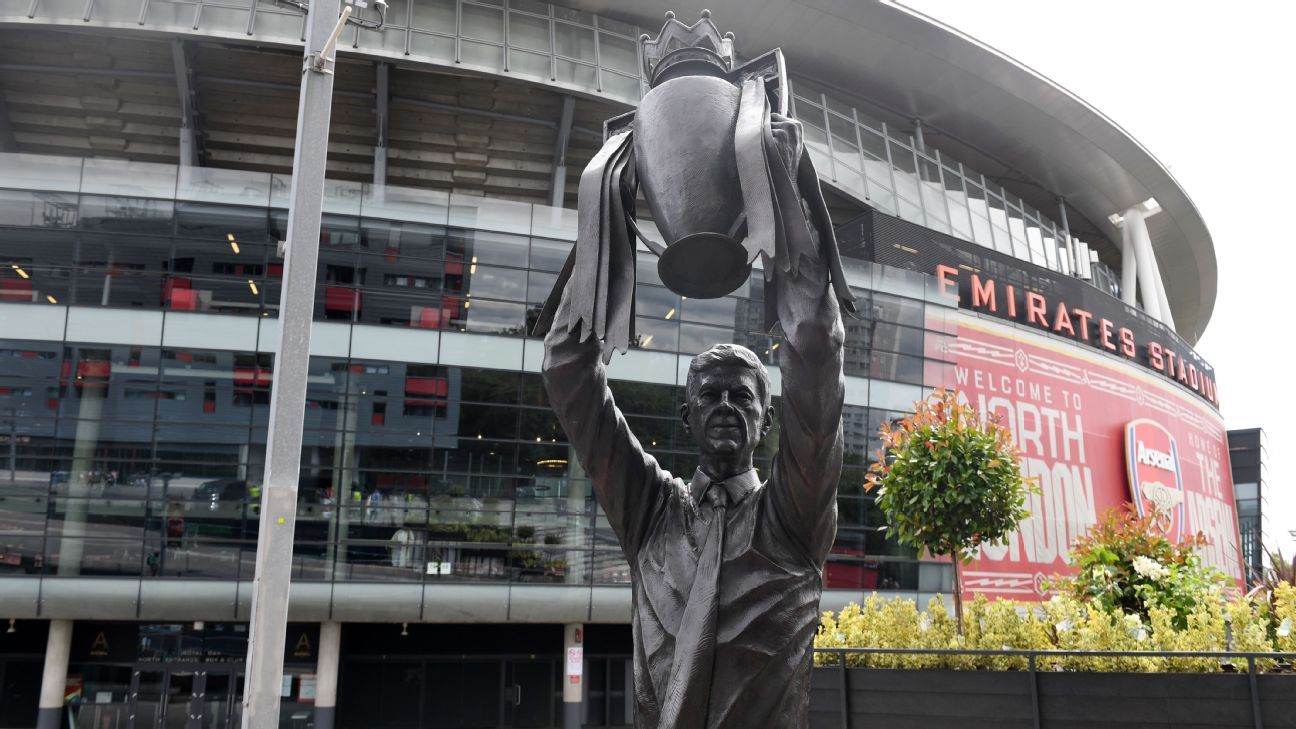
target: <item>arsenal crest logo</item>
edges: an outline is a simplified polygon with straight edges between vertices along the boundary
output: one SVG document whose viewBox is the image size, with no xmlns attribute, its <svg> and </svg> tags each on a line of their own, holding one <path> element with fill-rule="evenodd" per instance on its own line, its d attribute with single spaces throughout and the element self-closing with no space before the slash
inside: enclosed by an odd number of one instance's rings
<svg viewBox="0 0 1296 729">
<path fill-rule="evenodd" d="M 1126 425 L 1125 447 L 1130 496 L 1140 516 L 1152 516 L 1155 527 L 1165 536 L 1177 542 L 1181 537 L 1183 528 L 1184 490 L 1180 461 L 1175 440 L 1167 429 L 1151 419 L 1136 419 Z"/>
</svg>

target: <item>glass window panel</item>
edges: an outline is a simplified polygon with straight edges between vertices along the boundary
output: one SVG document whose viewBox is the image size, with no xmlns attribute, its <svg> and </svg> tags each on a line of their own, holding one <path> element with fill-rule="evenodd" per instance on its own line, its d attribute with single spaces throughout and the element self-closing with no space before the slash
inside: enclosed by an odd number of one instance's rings
<svg viewBox="0 0 1296 729">
<path fill-rule="evenodd" d="M 856 169 L 861 165 L 858 157 L 859 149 L 856 139 L 854 121 L 830 113 L 828 116 L 834 153 L 838 158 Z"/>
<path fill-rule="evenodd" d="M 888 322 L 921 328 L 923 324 L 923 303 L 919 300 L 898 297 L 874 291 L 872 314 L 879 322 Z"/>
<path fill-rule="evenodd" d="M 947 196 L 947 201 L 950 217 L 951 227 L 955 235 L 967 240 L 972 240 L 973 236 L 968 210 L 965 206 L 951 198 Z"/>
<path fill-rule="evenodd" d="M 555 50 L 560 55 L 579 60 L 590 62 L 595 60 L 595 46 L 594 31 L 590 28 L 585 28 L 557 21 L 554 25 L 555 43 Z"/>
<path fill-rule="evenodd" d="M 527 273 L 527 302 L 537 307 L 533 314 L 538 315 L 538 307 L 546 301 L 557 280 L 557 275 L 545 272 L 531 271 Z M 530 323 L 533 311 L 528 310 L 528 322 Z"/>
<path fill-rule="evenodd" d="M 550 52 L 550 43 L 549 22 L 548 18 L 541 18 L 515 13 L 509 13 L 509 43 L 511 47 L 528 49 L 542 52 L 546 54 Z"/>
<path fill-rule="evenodd" d="M 657 351 L 673 352 L 677 350 L 679 326 L 676 322 L 654 318 L 642 317 L 636 317 L 636 341 L 633 345 L 634 348 Z"/>
<path fill-rule="evenodd" d="M 874 159 L 883 161 L 887 160 L 887 151 L 885 138 L 880 134 L 867 129 L 860 129 L 860 140 L 863 145 L 863 151 L 869 156 Z"/>
<path fill-rule="evenodd" d="M 427 266 L 426 261 L 430 259 L 440 260 L 444 258 L 446 245 L 446 230 L 442 226 L 408 222 L 376 220 L 366 218 L 362 223 L 360 234 L 360 249 L 380 257 L 388 264 L 398 264 L 403 268 L 409 266 Z"/>
<path fill-rule="evenodd" d="M 902 197 L 898 198 L 899 216 L 905 220 L 922 225 L 926 224 L 921 210 L 918 205 Z"/>
<path fill-rule="evenodd" d="M 869 376 L 877 379 L 921 385 L 923 380 L 923 360 L 919 357 L 912 357 L 884 352 L 874 351 L 871 355 L 871 364 Z"/>
<path fill-rule="evenodd" d="M 447 247 L 447 262 L 452 263 L 457 255 L 471 275 L 473 265 L 482 264 L 491 264 L 524 268 L 527 264 L 528 237 L 482 231 L 452 230 Z M 448 266 L 447 273 L 452 273 Z"/>
<path fill-rule="evenodd" d="M 637 79 L 641 71 L 637 55 L 638 45 L 637 41 L 600 32 L 599 41 L 599 53 L 600 63 L 605 67 L 632 75 Z"/>
<path fill-rule="evenodd" d="M 546 16 L 549 14 L 549 5 L 539 0 L 510 0 L 509 6 L 511 10 L 515 11 L 520 10 Z"/>
<path fill-rule="evenodd" d="M 478 265 L 468 280 L 468 296 L 491 298 L 508 301 L 526 301 L 526 271 L 518 269 L 499 269 L 495 267 Z"/>
<path fill-rule="evenodd" d="M 205 31 L 221 33 L 246 32 L 250 11 L 246 9 L 240 9 L 226 8 L 205 4 L 202 8 L 200 20 L 200 28 Z"/>
<path fill-rule="evenodd" d="M 911 201 L 916 201 L 918 197 L 918 186 L 916 162 L 912 150 L 893 141 L 890 143 L 891 161 L 894 168 L 894 175 L 897 191 L 901 196 Z"/>
<path fill-rule="evenodd" d="M 602 75 L 603 89 L 605 93 L 629 99 L 639 99 L 641 86 L 639 77 L 625 76 L 605 70 Z"/>
<path fill-rule="evenodd" d="M 502 67 L 503 47 L 465 40 L 460 40 L 460 59 L 462 63 L 493 68 L 498 68 Z"/>
<path fill-rule="evenodd" d="M 93 195 L 82 195 L 80 202 L 80 225 L 83 229 L 104 232 L 144 234 L 171 234 L 174 222 L 174 201 L 135 197 L 112 197 Z"/>
<path fill-rule="evenodd" d="M 394 9 L 388 13 L 388 18 L 398 18 L 397 22 L 389 23 L 382 31 L 366 28 L 358 28 L 358 34 L 357 47 L 367 49 L 379 49 L 391 52 L 403 54 L 405 46 L 407 34 L 404 29 L 406 14 L 403 9 L 397 13 Z M 258 17 L 264 17 L 263 13 Z"/>
<path fill-rule="evenodd" d="M 455 38 L 414 32 L 410 36 L 410 48 L 413 55 L 425 56 L 448 62 L 453 62 L 455 57 Z M 418 9 L 423 3 L 416 3 L 415 8 L 416 18 L 418 13 Z"/>
<path fill-rule="evenodd" d="M 461 32 L 464 37 L 471 38 L 499 43 L 503 43 L 503 15 L 501 11 L 496 9 L 461 3 Z"/>
<path fill-rule="evenodd" d="M 826 133 L 819 124 L 803 120 L 802 124 L 803 126 L 805 144 L 813 151 L 825 156 L 829 154 L 828 139 Z M 828 170 L 821 170 L 825 172 Z"/>
<path fill-rule="evenodd" d="M 69 228 L 76 226 L 79 218 L 78 198 L 76 194 L 64 194 L 48 192 L 35 192 L 15 190 L 0 190 L 0 225 L 28 228 L 34 227 Z M 0 240 L 0 247 L 5 243 Z"/>
<path fill-rule="evenodd" d="M 704 351 L 717 343 L 733 341 L 734 333 L 732 327 L 725 328 L 706 326 L 695 324 L 680 324 L 680 354 L 692 356 Z"/>
<path fill-rule="evenodd" d="M 525 336 L 525 322 L 526 306 L 522 304 L 473 299 L 465 301 L 459 321 L 459 330 L 487 333 L 507 334 L 521 336 Z"/>
<path fill-rule="evenodd" d="M 888 351 L 917 356 L 923 355 L 923 345 L 924 335 L 923 330 L 913 327 L 877 322 L 874 326 L 871 343 L 873 349 Z"/>
<path fill-rule="evenodd" d="M 551 61 L 550 56 L 516 50 L 509 50 L 509 70 L 514 73 L 525 74 L 548 79 L 551 71 Z"/>
<path fill-rule="evenodd" d="M 838 184 L 847 189 L 862 194 L 866 194 L 866 189 L 864 179 L 860 173 L 839 162 L 835 167 L 836 179 Z"/>
<path fill-rule="evenodd" d="M 559 82 L 592 89 L 595 85 L 595 66 L 565 60 L 560 58 L 556 62 L 556 75 Z"/>
<path fill-rule="evenodd" d="M 196 6 L 192 3 L 174 2 L 167 0 L 153 0 L 148 7 L 146 23 L 151 27 L 182 27 L 187 31 L 192 32 L 192 25 Z"/>
<path fill-rule="evenodd" d="M 638 29 L 634 25 L 604 17 L 597 17 L 597 23 L 600 28 L 607 31 L 615 32 L 632 39 L 637 37 L 639 33 Z"/>
<path fill-rule="evenodd" d="M 590 13 L 556 5 L 552 7 L 554 17 L 582 24 L 588 26 L 593 26 L 595 22 L 594 16 Z"/>
</svg>

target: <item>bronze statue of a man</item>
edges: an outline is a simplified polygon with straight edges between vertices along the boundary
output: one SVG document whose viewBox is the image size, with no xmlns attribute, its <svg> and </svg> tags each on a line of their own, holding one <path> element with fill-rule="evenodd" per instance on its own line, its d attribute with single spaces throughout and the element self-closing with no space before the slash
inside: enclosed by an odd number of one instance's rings
<svg viewBox="0 0 1296 729">
<path fill-rule="evenodd" d="M 736 345 L 717 345 L 692 360 L 681 418 L 699 448 L 699 467 L 687 482 L 665 471 L 643 449 L 613 401 L 598 343 L 558 327 L 548 333 L 543 371 L 549 396 L 630 564 L 633 590 L 634 678 L 637 729 L 794 729 L 807 726 L 813 638 L 817 628 L 823 566 L 836 533 L 836 488 L 842 460 L 842 321 L 822 260 L 793 277 L 776 269 L 777 313 L 787 340 L 778 350 L 782 387 L 779 445 L 768 480 L 763 481 L 753 468 L 752 454 L 774 419 L 768 374 L 753 352 Z"/>
<path fill-rule="evenodd" d="M 735 68 L 732 34 L 720 35 L 706 13 L 691 27 L 669 18 L 657 41 L 643 39 L 645 68 L 652 87 L 637 112 L 607 122 L 605 145 L 581 174 L 577 243 L 535 327 L 545 337 L 544 377 L 549 397 L 630 564 L 632 574 L 636 719 L 637 729 L 800 729 L 807 726 L 813 638 L 817 628 L 823 566 L 836 534 L 836 485 L 842 461 L 841 417 L 843 394 L 841 309 L 853 310 L 824 199 L 797 122 L 786 116 L 787 82 L 781 54 L 776 50 Z M 605 364 L 614 349 L 626 350 L 634 339 L 635 238 L 660 255 L 660 276 L 675 292 L 692 297 L 722 297 L 746 280 L 755 257 L 764 256 L 766 325 L 780 324 L 785 340 L 778 350 L 782 387 L 779 445 L 767 481 L 753 467 L 753 452 L 774 421 L 769 376 L 755 354 L 739 345 L 719 344 L 691 360 L 681 418 L 699 450 L 699 467 L 687 481 L 662 470 L 631 433 L 608 388 Z M 633 220 L 639 183 L 669 247 L 646 239 Z"/>
</svg>

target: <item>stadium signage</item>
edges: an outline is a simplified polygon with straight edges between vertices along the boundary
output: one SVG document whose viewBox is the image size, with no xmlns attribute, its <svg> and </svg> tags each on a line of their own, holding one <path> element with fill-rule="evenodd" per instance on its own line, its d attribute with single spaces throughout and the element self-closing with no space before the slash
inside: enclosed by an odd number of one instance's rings
<svg viewBox="0 0 1296 729">
<path fill-rule="evenodd" d="M 1175 349 L 1155 340 L 1139 341 L 1134 328 L 1043 293 L 1009 283 L 1001 284 L 993 277 L 940 263 L 934 267 L 940 293 L 957 301 L 961 308 L 984 312 L 1046 330 L 1136 361 L 1195 392 L 1215 406 L 1219 406 L 1217 387 L 1213 379 Z"/>
</svg>

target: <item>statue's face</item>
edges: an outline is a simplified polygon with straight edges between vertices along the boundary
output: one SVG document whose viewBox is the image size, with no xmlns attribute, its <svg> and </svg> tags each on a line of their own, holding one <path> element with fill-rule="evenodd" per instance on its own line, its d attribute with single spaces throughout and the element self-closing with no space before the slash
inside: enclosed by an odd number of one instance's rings
<svg viewBox="0 0 1296 729">
<path fill-rule="evenodd" d="M 697 444 L 702 455 L 714 455 L 729 459 L 745 460 L 751 456 L 760 440 L 770 428 L 772 421 L 771 412 L 762 399 L 758 378 L 752 370 L 741 365 L 725 363 L 703 370 L 696 375 L 696 383 L 689 387 L 688 401 L 680 408 L 686 428 Z"/>
</svg>

